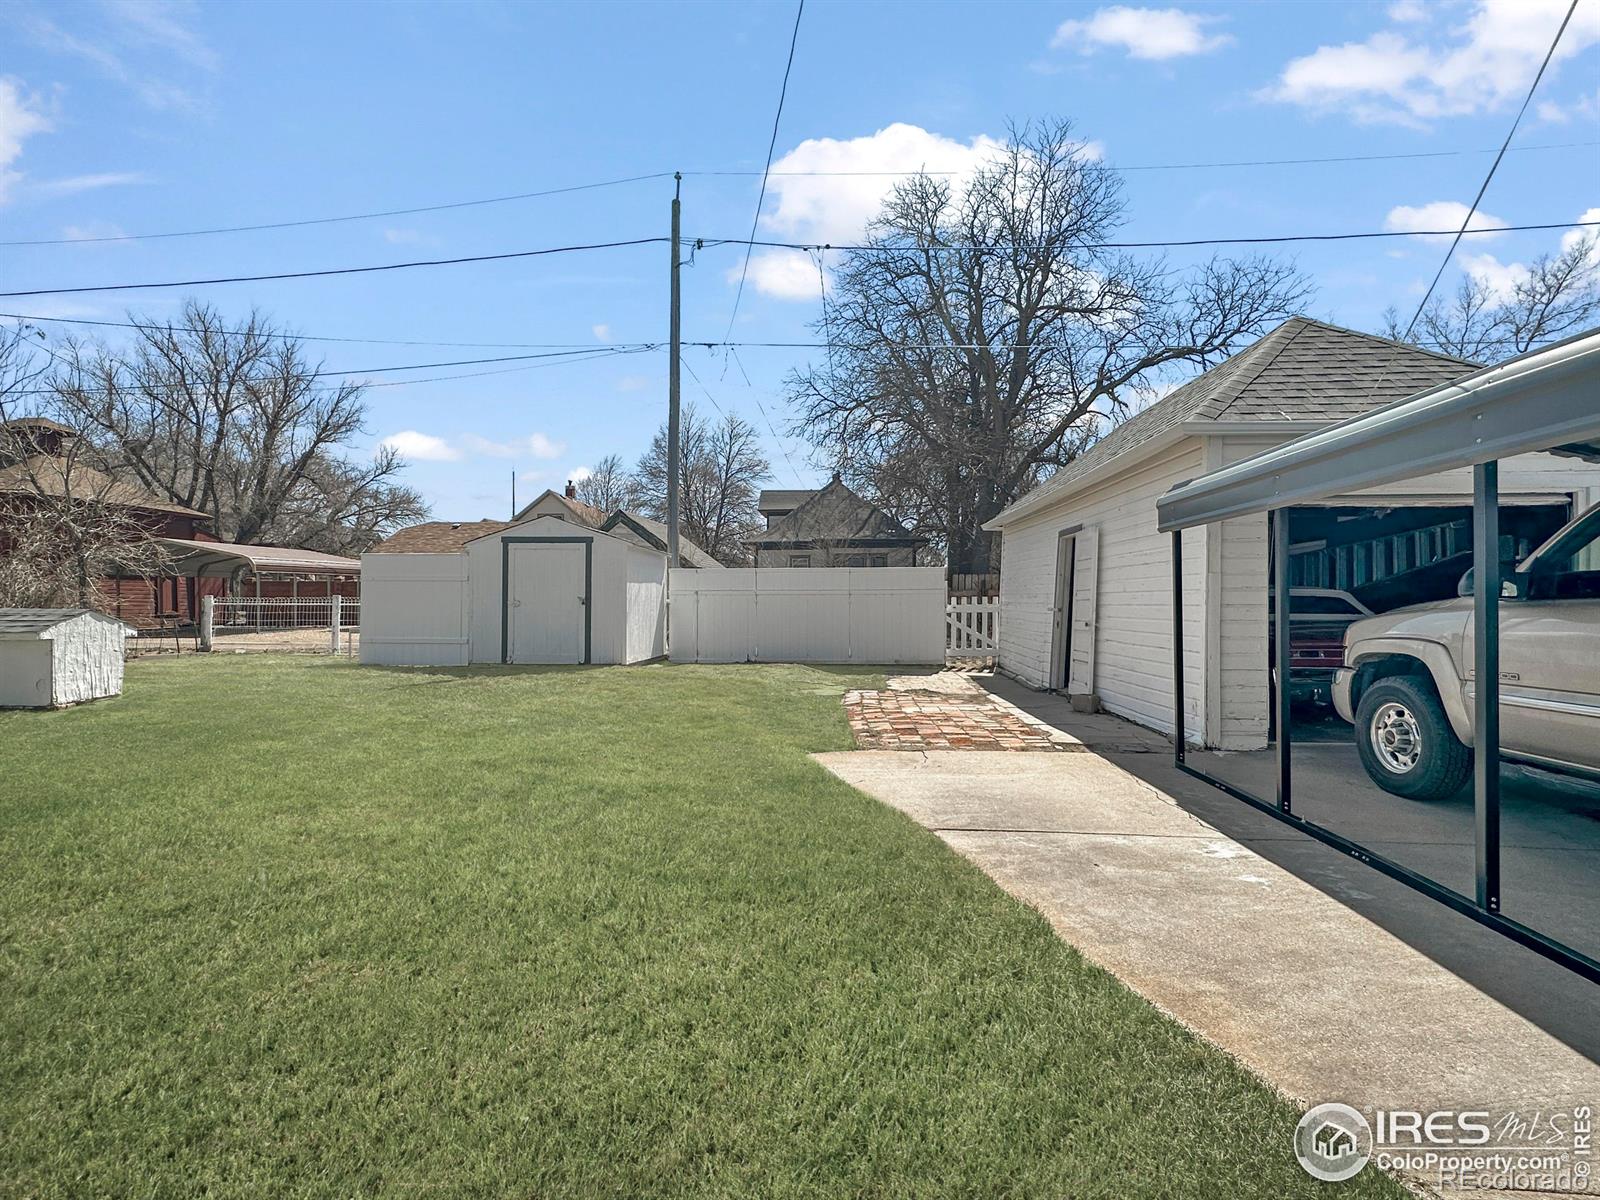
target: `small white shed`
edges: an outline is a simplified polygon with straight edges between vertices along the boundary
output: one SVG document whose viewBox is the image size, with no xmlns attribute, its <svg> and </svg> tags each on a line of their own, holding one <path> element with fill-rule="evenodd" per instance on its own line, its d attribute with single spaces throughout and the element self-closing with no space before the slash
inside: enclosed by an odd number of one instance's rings
<svg viewBox="0 0 1600 1200">
<path fill-rule="evenodd" d="M 64 706 L 120 694 L 123 684 L 125 639 L 134 633 L 133 627 L 113 617 L 89 609 L 0 609 L 0 707 L 48 708 Z"/>
<path fill-rule="evenodd" d="M 666 555 L 656 549 L 553 515 L 516 522 L 433 523 L 400 532 L 363 556 L 361 661 L 381 665 L 555 664 L 627 664 L 658 658 L 665 654 Z"/>
</svg>

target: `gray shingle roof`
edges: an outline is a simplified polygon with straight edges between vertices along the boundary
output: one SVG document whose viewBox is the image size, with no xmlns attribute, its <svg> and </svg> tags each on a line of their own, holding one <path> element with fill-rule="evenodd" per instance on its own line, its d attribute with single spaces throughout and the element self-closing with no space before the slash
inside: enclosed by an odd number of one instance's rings
<svg viewBox="0 0 1600 1200">
<path fill-rule="evenodd" d="M 1290 318 L 1245 349 L 1114 427 L 1087 451 L 994 518 L 998 522 L 1017 512 L 1037 509 L 1070 489 L 1075 481 L 1113 459 L 1185 422 L 1312 422 L 1330 424 L 1374 410 L 1476 371 L 1479 364 L 1299 316 Z"/>
<path fill-rule="evenodd" d="M 805 494 L 807 498 L 793 511 L 775 520 L 769 528 L 745 538 L 745 542 L 769 546 L 808 543 L 843 539 L 857 541 L 879 539 L 902 541 L 914 538 L 910 532 L 876 506 L 864 499 L 835 477 L 825 488 Z"/>
<path fill-rule="evenodd" d="M 89 613 L 103 617 L 107 616 L 86 608 L 45 609 L 39 608 L 10 608 L 0 610 L 0 638 L 23 638 L 35 636 L 61 623 Z M 111 621 L 116 618 L 105 617 Z"/>
<path fill-rule="evenodd" d="M 601 526 L 601 532 L 612 532 L 618 525 L 631 526 L 636 534 L 654 549 L 666 551 L 668 542 L 668 530 L 664 524 L 629 510 L 617 509 Z M 680 532 L 679 541 L 679 556 L 681 565 L 696 568 L 712 568 L 723 567 L 721 563 Z"/>
<path fill-rule="evenodd" d="M 757 504 L 757 511 L 763 514 L 789 512 L 817 494 L 817 489 L 765 489 L 760 492 Z"/>
</svg>

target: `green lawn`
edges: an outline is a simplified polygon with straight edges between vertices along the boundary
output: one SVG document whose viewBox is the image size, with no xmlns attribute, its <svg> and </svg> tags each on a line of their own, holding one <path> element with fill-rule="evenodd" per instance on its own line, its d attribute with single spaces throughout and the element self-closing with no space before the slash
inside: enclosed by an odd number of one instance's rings
<svg viewBox="0 0 1600 1200">
<path fill-rule="evenodd" d="M 1322 1194 L 1291 1157 L 1292 1107 L 1061 944 L 1047 926 L 920 828 L 826 775 L 805 754 L 849 746 L 839 693 L 876 678 L 865 672 L 764 666 L 392 672 L 315 658 L 187 658 L 133 663 L 124 698 L 57 713 L 0 713 L 0 1195 L 429 1196 L 1282 1196 Z M 1401 1195 L 1370 1168 L 1341 1195 Z"/>
</svg>

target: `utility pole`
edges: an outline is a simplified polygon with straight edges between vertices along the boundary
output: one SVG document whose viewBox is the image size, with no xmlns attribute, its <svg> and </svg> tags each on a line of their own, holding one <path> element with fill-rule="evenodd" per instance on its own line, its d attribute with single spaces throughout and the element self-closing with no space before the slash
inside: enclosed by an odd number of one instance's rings
<svg viewBox="0 0 1600 1200">
<path fill-rule="evenodd" d="M 680 381 L 681 325 L 680 257 L 681 173 L 675 173 L 675 190 L 671 208 L 670 348 L 669 353 L 669 406 L 667 460 L 668 569 L 679 566 L 679 537 Z"/>
</svg>

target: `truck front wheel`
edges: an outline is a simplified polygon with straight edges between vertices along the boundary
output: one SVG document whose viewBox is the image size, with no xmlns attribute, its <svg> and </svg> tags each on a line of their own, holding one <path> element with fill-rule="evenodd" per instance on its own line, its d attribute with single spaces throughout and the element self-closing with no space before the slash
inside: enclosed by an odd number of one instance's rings
<svg viewBox="0 0 1600 1200">
<path fill-rule="evenodd" d="M 1370 778 L 1387 792 L 1423 802 L 1443 799 L 1455 794 L 1471 777 L 1474 753 L 1455 737 L 1438 698 L 1427 682 L 1395 676 L 1368 687 L 1358 705 L 1355 724 L 1357 748 L 1363 765 Z"/>
</svg>

